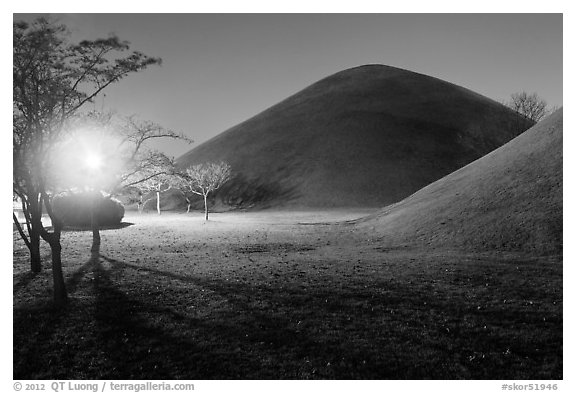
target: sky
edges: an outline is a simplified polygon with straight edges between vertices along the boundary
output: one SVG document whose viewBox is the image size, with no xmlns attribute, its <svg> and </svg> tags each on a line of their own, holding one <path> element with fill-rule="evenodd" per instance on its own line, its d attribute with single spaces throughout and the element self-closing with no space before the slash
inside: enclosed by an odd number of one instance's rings
<svg viewBox="0 0 576 393">
<path fill-rule="evenodd" d="M 562 106 L 563 22 L 562 14 L 50 14 L 70 29 L 72 41 L 100 38 L 114 34 L 131 43 L 131 48 L 162 59 L 162 64 L 132 75 L 107 89 L 91 107 L 98 109 L 112 110 L 124 115 L 135 115 L 188 135 L 195 141 L 190 145 L 180 142 L 162 142 L 157 147 L 175 158 L 194 147 L 325 77 L 345 69 L 365 64 L 385 64 L 436 77 L 470 89 L 498 101 L 507 100 L 513 92 L 535 92 L 553 106 Z M 38 14 L 14 14 L 13 20 L 30 20 Z"/>
</svg>

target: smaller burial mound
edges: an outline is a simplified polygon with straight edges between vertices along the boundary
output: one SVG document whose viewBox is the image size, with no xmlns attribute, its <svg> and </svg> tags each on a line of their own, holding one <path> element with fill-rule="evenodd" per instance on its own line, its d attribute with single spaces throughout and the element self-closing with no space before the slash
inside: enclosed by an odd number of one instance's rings
<svg viewBox="0 0 576 393">
<path fill-rule="evenodd" d="M 422 245 L 477 250 L 500 250 L 521 251 L 539 255 L 562 254 L 562 203 L 563 110 L 560 109 L 502 147 L 424 188 L 398 203 L 388 206 L 375 214 L 357 221 L 357 228 L 368 236 L 390 245 L 417 243 Z"/>
</svg>

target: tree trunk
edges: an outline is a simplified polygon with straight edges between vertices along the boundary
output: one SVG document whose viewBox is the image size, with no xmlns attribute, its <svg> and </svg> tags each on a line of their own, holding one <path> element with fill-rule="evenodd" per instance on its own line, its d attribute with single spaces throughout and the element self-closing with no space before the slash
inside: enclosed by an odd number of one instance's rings
<svg viewBox="0 0 576 393">
<path fill-rule="evenodd" d="M 20 235 L 28 249 L 29 249 L 30 255 L 31 272 L 36 273 L 40 273 L 42 266 L 41 267 L 40 245 L 40 235 L 37 230 L 33 230 L 31 225 L 28 223 L 27 227 L 28 229 L 28 237 L 24 232 L 22 227 L 18 220 L 17 216 L 13 212 L 13 219 L 17 229 Z"/>
<path fill-rule="evenodd" d="M 205 220 L 208 221 L 208 211 L 207 200 L 207 196 L 205 193 L 204 197 L 205 211 Z"/>
<path fill-rule="evenodd" d="M 40 218 L 33 219 L 32 222 L 38 224 L 37 228 L 42 228 L 41 236 L 49 245 L 51 249 L 52 259 L 52 276 L 53 274 L 54 302 L 55 306 L 59 308 L 65 304 L 67 300 L 67 293 L 62 269 L 61 254 L 62 249 L 61 244 L 61 239 L 62 223 L 59 218 L 55 216 L 52 210 L 51 204 L 46 193 L 43 191 L 41 201 L 46 207 L 52 221 L 53 233 L 48 233 L 43 227 Z"/>
<path fill-rule="evenodd" d="M 41 262 L 40 245 L 40 235 L 37 230 L 33 229 L 29 234 L 30 238 L 30 255 L 31 271 L 35 273 L 39 273 L 42 268 Z"/>
<path fill-rule="evenodd" d="M 142 214 L 144 206 L 143 197 L 143 195 L 140 195 L 140 199 L 138 203 L 138 208 L 139 214 Z"/>
<path fill-rule="evenodd" d="M 99 194 L 95 191 L 92 196 L 91 207 L 91 226 L 93 237 L 92 245 L 91 250 L 93 252 L 99 251 L 101 242 L 100 232 L 99 232 L 98 209 Z"/>
<path fill-rule="evenodd" d="M 28 210 L 30 221 L 29 229 L 30 243 L 30 255 L 31 271 L 37 273 L 41 271 L 40 239 L 40 233 L 42 214 L 38 200 L 38 195 L 30 197 L 29 202 Z"/>
<path fill-rule="evenodd" d="M 161 214 L 160 203 L 160 193 L 161 192 L 157 191 L 157 213 L 160 214 Z"/>
<path fill-rule="evenodd" d="M 51 236 L 49 243 L 52 253 L 52 269 L 54 292 L 54 302 L 56 307 L 61 307 L 66 303 L 67 297 L 67 292 L 63 276 L 61 257 L 60 230 L 55 228 L 54 232 Z"/>
</svg>

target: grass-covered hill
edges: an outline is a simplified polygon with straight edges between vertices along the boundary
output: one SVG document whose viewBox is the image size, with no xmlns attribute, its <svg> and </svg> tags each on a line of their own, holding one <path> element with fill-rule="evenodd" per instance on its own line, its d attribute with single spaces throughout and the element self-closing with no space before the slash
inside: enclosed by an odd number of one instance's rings
<svg viewBox="0 0 576 393">
<path fill-rule="evenodd" d="M 507 142 L 532 125 L 501 104 L 462 87 L 428 76 L 384 65 L 367 65 L 346 70 L 325 78 L 244 122 L 224 132 L 180 157 L 177 163 L 182 167 L 209 161 L 225 160 L 230 163 L 236 176 L 220 193 L 224 201 L 235 207 L 304 207 L 319 208 L 342 207 L 381 207 L 399 201 L 423 187 L 475 160 Z"/>
<path fill-rule="evenodd" d="M 465 248 L 476 250 L 501 250 L 522 251 L 534 254 L 562 254 L 563 170 L 562 164 L 563 150 L 563 111 L 560 109 L 521 135 L 486 156 L 426 187 L 397 204 L 388 207 L 373 216 L 360 220 L 357 227 L 367 232 L 367 236 L 377 237 L 384 243 L 396 245 L 415 242 L 423 245 Z"/>
</svg>

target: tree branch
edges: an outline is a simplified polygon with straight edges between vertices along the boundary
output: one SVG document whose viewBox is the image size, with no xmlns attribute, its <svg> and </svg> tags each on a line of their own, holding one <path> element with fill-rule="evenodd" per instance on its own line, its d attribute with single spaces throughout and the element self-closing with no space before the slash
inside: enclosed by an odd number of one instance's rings
<svg viewBox="0 0 576 393">
<path fill-rule="evenodd" d="M 28 238 L 25 233 L 24 233 L 20 223 L 19 222 L 15 214 L 13 212 L 13 220 L 19 233 L 21 237 L 24 241 L 28 249 L 31 249 L 31 244 Z"/>
</svg>

